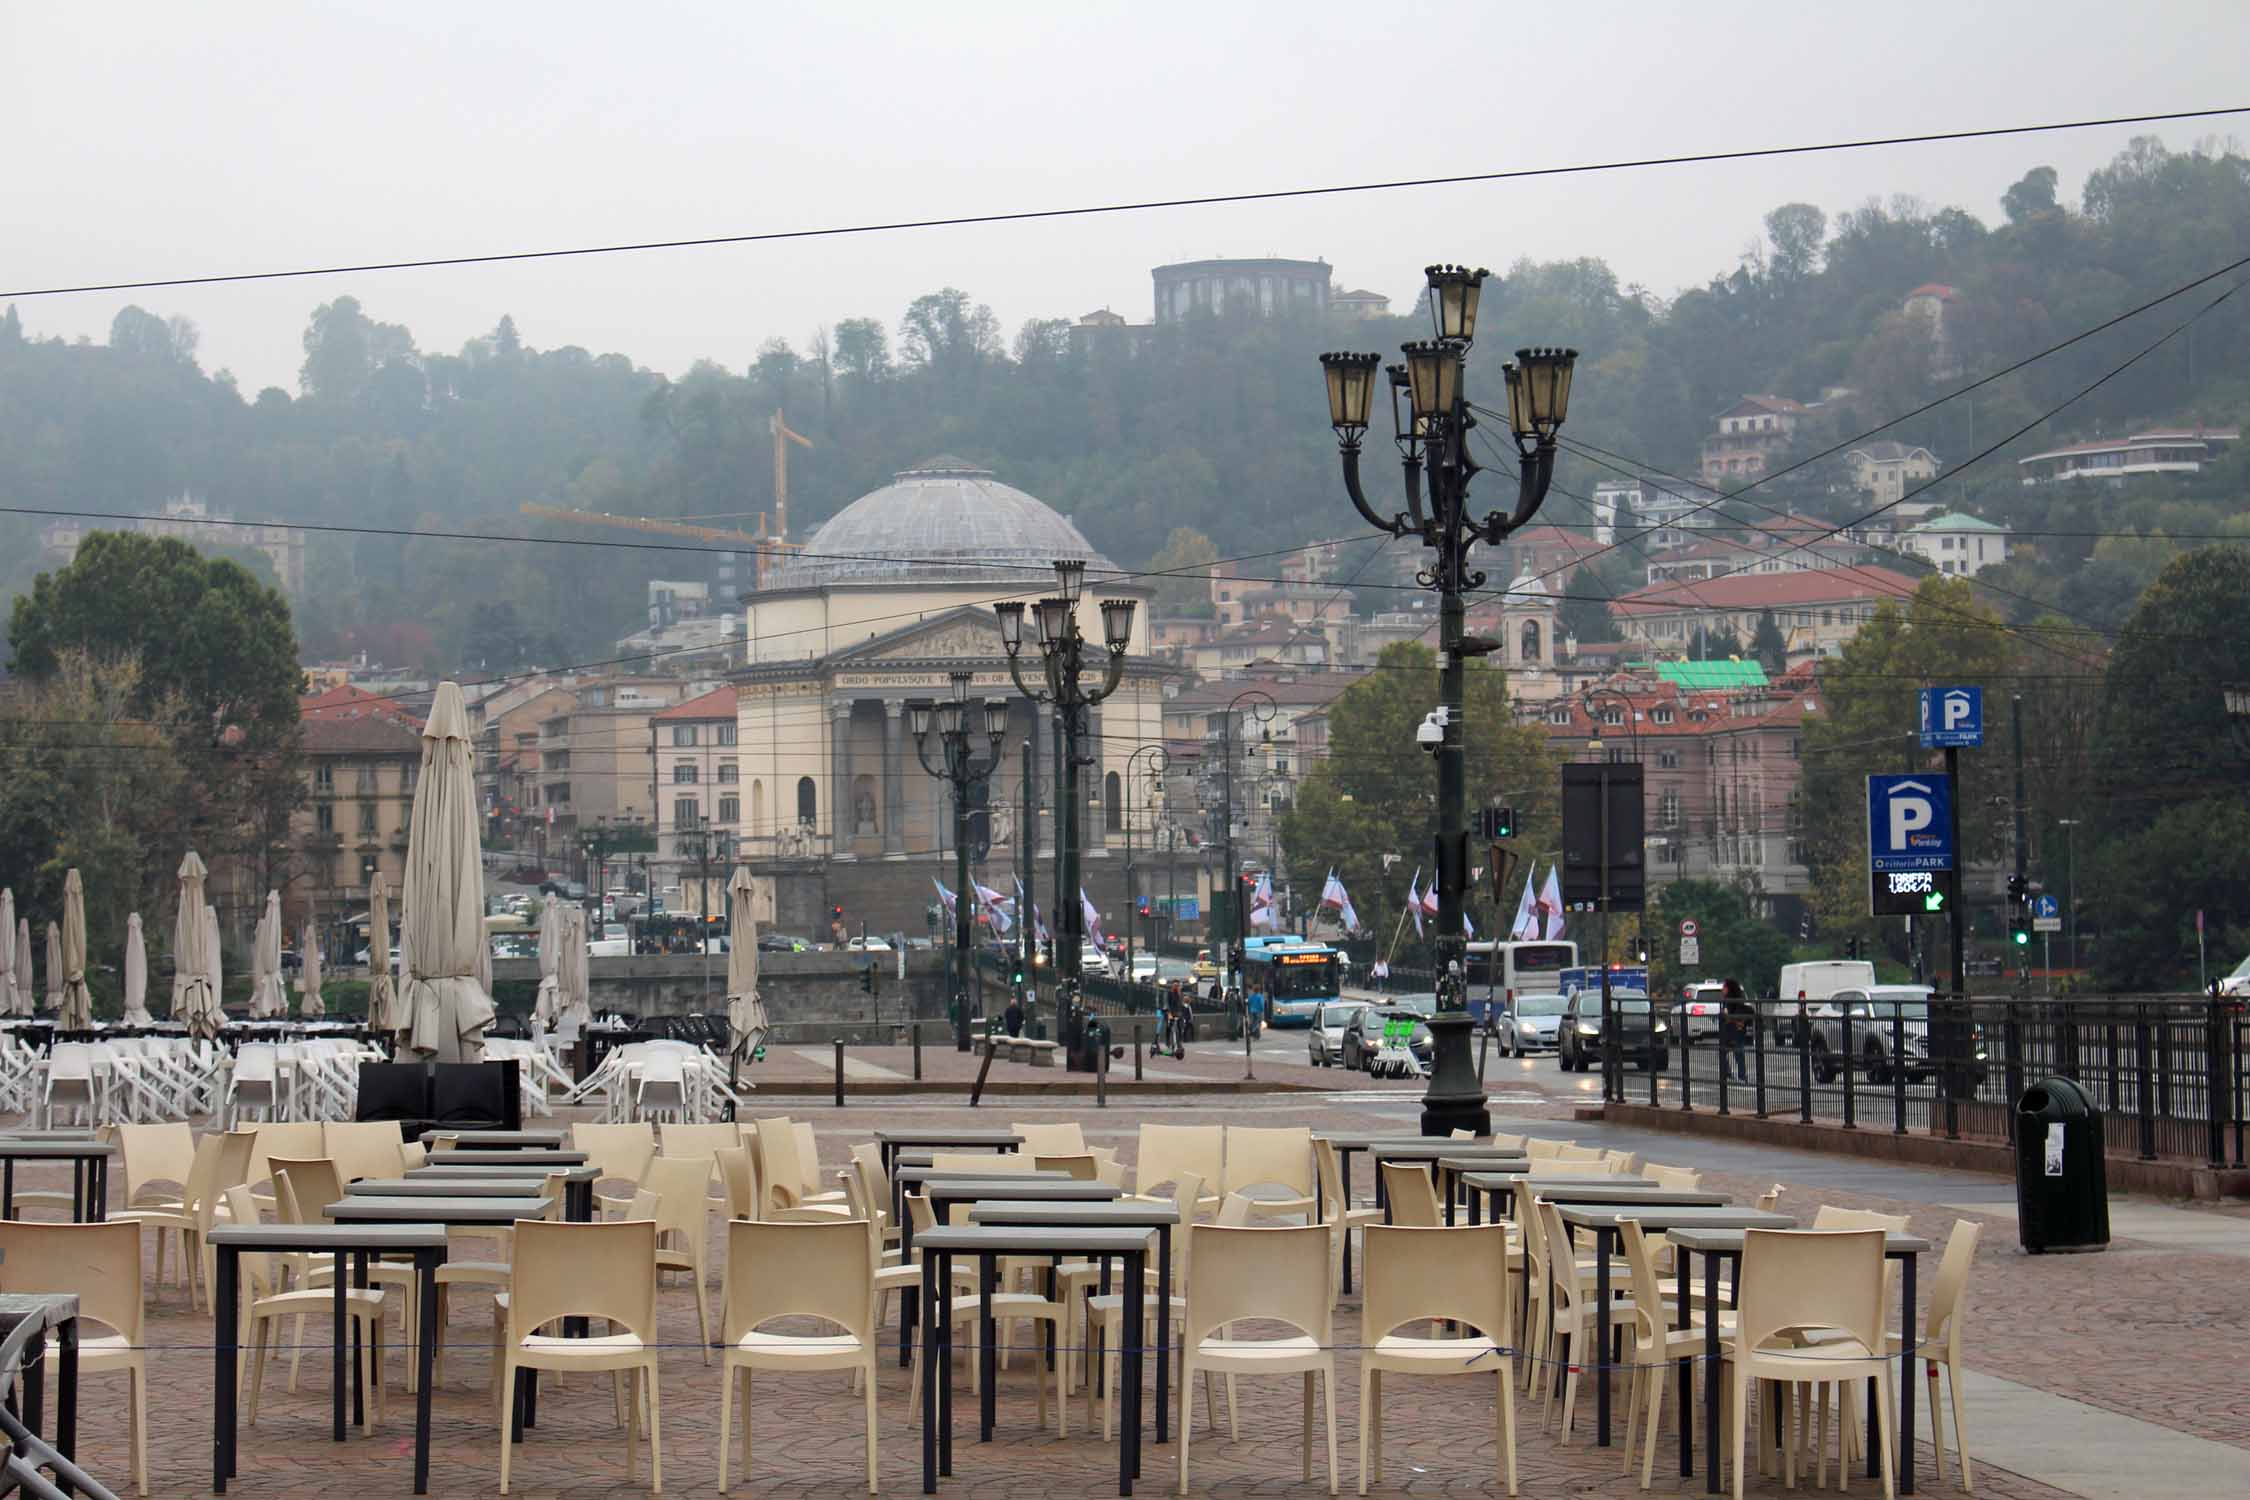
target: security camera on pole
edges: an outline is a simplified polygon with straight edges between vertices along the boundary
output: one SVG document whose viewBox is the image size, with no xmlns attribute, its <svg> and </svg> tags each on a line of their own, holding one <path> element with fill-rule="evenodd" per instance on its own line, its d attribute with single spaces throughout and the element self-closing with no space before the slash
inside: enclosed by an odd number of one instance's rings
<svg viewBox="0 0 2250 1500">
<path fill-rule="evenodd" d="M 1469 866 L 1466 826 L 1465 658 L 1490 651 L 1496 643 L 1465 638 L 1464 591 L 1482 585 L 1484 574 L 1469 567 L 1468 551 L 1475 542 L 1498 544 L 1531 520 L 1547 494 L 1570 394 L 1575 350 L 1524 348 L 1504 371 L 1509 416 L 1518 456 L 1518 493 L 1513 512 L 1471 518 L 1469 488 L 1480 467 L 1471 456 L 1469 434 L 1476 422 L 1463 382 L 1486 271 L 1439 264 L 1425 270 L 1435 338 L 1403 345 L 1404 363 L 1384 371 L 1392 397 L 1394 437 L 1402 462 L 1405 510 L 1385 517 L 1368 502 L 1360 477 L 1361 442 L 1369 422 L 1381 359 L 1375 354 L 1329 353 L 1322 357 L 1332 427 L 1338 435 L 1345 488 L 1357 511 L 1377 530 L 1393 537 L 1414 536 L 1435 555 L 1419 581 L 1440 594 L 1440 706 L 1444 716 L 1435 723 L 1438 797 L 1435 863 L 1440 908 L 1438 922 L 1438 973 L 1454 974 L 1463 957 Z M 1443 1136 L 1459 1125 L 1487 1134 L 1490 1114 L 1472 1062 L 1465 992 L 1458 986 L 1440 986 L 1439 1013 L 1430 1020 L 1434 1059 L 1422 1119 L 1423 1133 Z M 1416 734 L 1427 747 L 1431 725 Z"/>
</svg>

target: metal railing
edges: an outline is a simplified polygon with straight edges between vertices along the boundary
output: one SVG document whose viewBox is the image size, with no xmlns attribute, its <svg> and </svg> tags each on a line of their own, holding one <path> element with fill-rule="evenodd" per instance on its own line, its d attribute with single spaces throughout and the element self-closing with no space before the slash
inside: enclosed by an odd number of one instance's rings
<svg viewBox="0 0 2250 1500">
<path fill-rule="evenodd" d="M 1674 1006 L 1653 1046 L 1646 1032 L 1588 1039 L 1581 1055 L 1601 1069 L 1604 1100 L 1959 1139 L 2013 1142 L 2016 1100 L 2036 1080 L 2057 1075 L 2078 1082 L 2108 1117 L 2106 1140 L 2112 1154 L 2243 1167 L 2250 1096 L 2250 1019 L 2239 1002 L 2196 995 L 1932 999 L 1925 1016 L 1879 1005 L 1872 1012 L 1790 1001 L 1755 1001 L 1756 1028 L 1727 1029 L 1718 1017 L 1686 1017 Z"/>
</svg>

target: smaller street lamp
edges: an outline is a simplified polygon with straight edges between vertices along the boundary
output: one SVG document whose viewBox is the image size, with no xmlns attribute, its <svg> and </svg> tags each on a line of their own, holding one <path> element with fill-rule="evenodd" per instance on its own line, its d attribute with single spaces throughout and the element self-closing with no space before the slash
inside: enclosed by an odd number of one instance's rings
<svg viewBox="0 0 2250 1500">
<path fill-rule="evenodd" d="M 928 775 L 951 784 L 953 796 L 953 830 L 956 870 L 955 913 L 955 988 L 953 997 L 956 1049 L 966 1054 L 971 1048 L 969 1008 L 973 938 L 974 887 L 970 870 L 970 804 L 977 791 L 988 787 L 1007 724 L 1007 702 L 1000 699 L 985 699 L 981 724 L 987 745 L 983 760 L 976 759 L 973 728 L 965 726 L 966 695 L 973 678 L 969 672 L 950 673 L 953 697 L 935 705 L 924 699 L 907 703 L 908 724 L 915 740 L 917 757 Z M 934 720 L 938 743 L 938 764 L 932 764 L 929 743 Z"/>
</svg>

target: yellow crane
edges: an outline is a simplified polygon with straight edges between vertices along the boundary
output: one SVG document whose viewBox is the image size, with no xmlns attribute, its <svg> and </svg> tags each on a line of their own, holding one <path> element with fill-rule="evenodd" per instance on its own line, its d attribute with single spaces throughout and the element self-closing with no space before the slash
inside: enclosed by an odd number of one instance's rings
<svg viewBox="0 0 2250 1500">
<path fill-rule="evenodd" d="M 650 534 L 682 537 L 721 544 L 728 550 L 748 551 L 755 559 L 755 577 L 762 583 L 770 566 L 795 545 L 787 540 L 787 443 L 792 442 L 809 450 L 814 446 L 809 439 L 789 428 L 779 408 L 770 417 L 769 429 L 773 436 L 774 503 L 769 531 L 768 517 L 759 515 L 755 532 L 698 525 L 682 520 L 625 516 L 527 502 L 518 506 L 521 514 L 534 518 L 639 531 Z"/>
</svg>

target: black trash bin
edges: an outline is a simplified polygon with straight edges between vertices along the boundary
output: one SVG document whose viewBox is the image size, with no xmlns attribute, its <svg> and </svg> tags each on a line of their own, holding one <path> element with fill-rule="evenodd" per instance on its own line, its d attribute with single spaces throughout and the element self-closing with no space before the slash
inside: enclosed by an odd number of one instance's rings
<svg viewBox="0 0 2250 1500">
<path fill-rule="evenodd" d="M 2028 1087 L 2017 1103 L 2017 1190 L 2020 1240 L 2030 1253 L 2095 1251 L 2105 1249 L 2109 1240 L 2103 1114 L 2080 1086 L 2064 1078 L 2046 1078 Z"/>
</svg>

